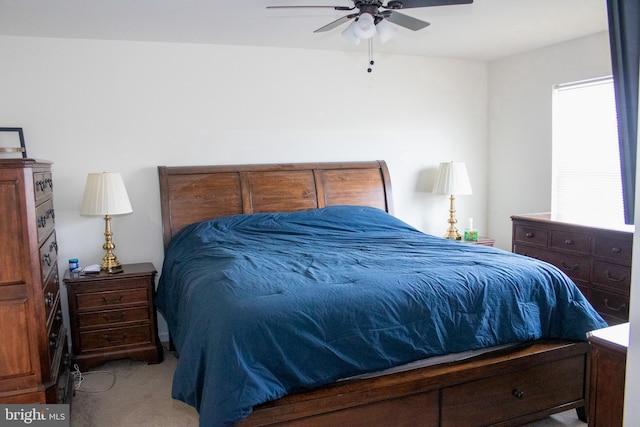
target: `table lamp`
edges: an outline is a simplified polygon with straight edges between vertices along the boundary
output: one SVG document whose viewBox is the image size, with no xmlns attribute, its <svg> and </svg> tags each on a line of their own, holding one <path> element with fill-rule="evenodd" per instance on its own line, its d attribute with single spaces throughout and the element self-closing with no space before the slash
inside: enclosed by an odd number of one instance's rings
<svg viewBox="0 0 640 427">
<path fill-rule="evenodd" d="M 434 184 L 433 193 L 440 194 L 445 194 L 450 196 L 450 213 L 448 221 L 449 225 L 446 233 L 443 237 L 447 239 L 461 240 L 461 236 L 455 225 L 457 221 L 455 217 L 455 195 L 466 195 L 473 194 L 465 164 L 462 162 L 446 162 L 439 165 L 438 175 Z"/>
<path fill-rule="evenodd" d="M 126 214 L 133 212 L 123 180 L 119 173 L 113 173 L 104 172 L 100 173 L 92 173 L 88 174 L 81 207 L 81 215 L 94 216 L 100 216 L 104 215 L 105 223 L 105 241 L 103 248 L 106 252 L 99 269 L 108 273 L 116 273 L 122 271 L 122 267 L 120 263 L 113 252 L 114 246 L 112 239 L 112 234 L 110 224 L 111 216 Z"/>
</svg>

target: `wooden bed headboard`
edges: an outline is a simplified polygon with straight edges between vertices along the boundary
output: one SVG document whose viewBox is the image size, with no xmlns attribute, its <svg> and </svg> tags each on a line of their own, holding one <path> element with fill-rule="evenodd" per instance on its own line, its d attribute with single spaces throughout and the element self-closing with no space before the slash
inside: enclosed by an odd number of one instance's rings
<svg viewBox="0 0 640 427">
<path fill-rule="evenodd" d="M 390 176 L 385 161 L 366 161 L 360 162 L 243 165 L 158 167 L 161 201 L 164 246 L 167 247 L 173 236 L 185 226 L 195 222 L 227 215 L 269 212 L 286 212 L 319 208 L 335 205 L 354 205 L 376 207 L 393 214 Z"/>
</svg>

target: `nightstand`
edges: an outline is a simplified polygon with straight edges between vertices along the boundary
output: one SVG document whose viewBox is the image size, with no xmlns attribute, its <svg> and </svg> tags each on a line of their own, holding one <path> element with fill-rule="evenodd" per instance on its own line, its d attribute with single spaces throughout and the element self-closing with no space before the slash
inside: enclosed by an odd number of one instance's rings
<svg viewBox="0 0 640 427">
<path fill-rule="evenodd" d="M 591 345 L 591 350 L 589 416 L 589 426 L 622 426 L 623 414 L 627 348 L 629 340 L 629 323 L 621 324 L 589 332 L 588 340 Z"/>
<path fill-rule="evenodd" d="M 125 264 L 121 273 L 111 274 L 105 273 L 78 275 L 66 272 L 64 280 L 67 290 L 74 361 L 82 371 L 110 360 L 129 358 L 152 364 L 162 362 L 162 348 L 158 337 L 156 313 L 154 302 L 156 268 L 150 263 Z"/>
</svg>

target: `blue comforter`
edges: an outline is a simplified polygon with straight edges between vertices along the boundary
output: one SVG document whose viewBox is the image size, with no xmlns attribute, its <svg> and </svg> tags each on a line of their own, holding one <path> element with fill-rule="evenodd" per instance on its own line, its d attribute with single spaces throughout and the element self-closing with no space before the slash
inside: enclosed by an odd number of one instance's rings
<svg viewBox="0 0 640 427">
<path fill-rule="evenodd" d="M 422 233 L 381 210 L 363 207 L 340 206 L 292 213 L 237 215 L 197 223 L 185 228 L 172 241 L 167 251 L 157 294 L 157 304 L 167 323 L 180 357 L 173 381 L 173 397 L 194 406 L 199 412 L 202 427 L 230 425 L 251 413 L 253 406 L 298 391 L 362 373 L 376 371 L 428 357 L 486 347 L 545 338 L 584 340 L 586 332 L 606 326 L 569 278 L 549 264 L 493 248 L 450 241 Z"/>
</svg>

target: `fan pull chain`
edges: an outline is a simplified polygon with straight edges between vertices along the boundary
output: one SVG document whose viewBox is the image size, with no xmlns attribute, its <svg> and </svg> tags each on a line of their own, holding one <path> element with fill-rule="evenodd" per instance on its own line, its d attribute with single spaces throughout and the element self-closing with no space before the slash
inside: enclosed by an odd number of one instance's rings
<svg viewBox="0 0 640 427">
<path fill-rule="evenodd" d="M 369 65 L 370 65 L 367 70 L 368 74 L 372 72 L 372 66 L 374 65 L 373 54 L 373 38 L 369 38 L 368 41 L 368 47 L 369 61 Z"/>
</svg>

